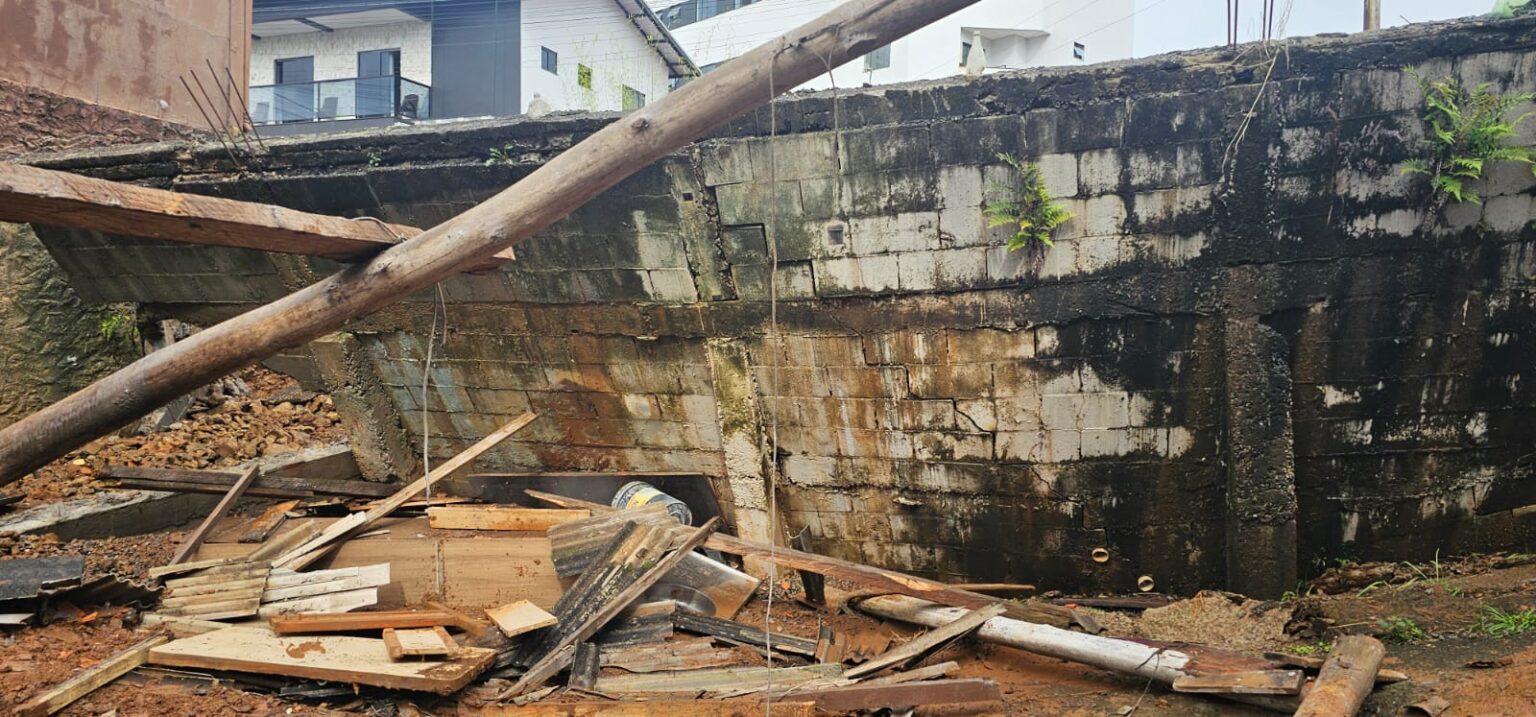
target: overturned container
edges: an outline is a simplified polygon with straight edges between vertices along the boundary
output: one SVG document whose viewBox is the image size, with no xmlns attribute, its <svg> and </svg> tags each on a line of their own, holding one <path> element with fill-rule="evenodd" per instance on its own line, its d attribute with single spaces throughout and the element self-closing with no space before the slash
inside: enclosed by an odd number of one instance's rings
<svg viewBox="0 0 1536 717">
<path fill-rule="evenodd" d="M 666 506 L 666 511 L 684 525 L 692 525 L 693 516 L 687 505 L 680 500 L 643 481 L 631 481 L 620 488 L 610 504 L 614 507 L 620 509 L 633 508 L 658 503 Z"/>
</svg>

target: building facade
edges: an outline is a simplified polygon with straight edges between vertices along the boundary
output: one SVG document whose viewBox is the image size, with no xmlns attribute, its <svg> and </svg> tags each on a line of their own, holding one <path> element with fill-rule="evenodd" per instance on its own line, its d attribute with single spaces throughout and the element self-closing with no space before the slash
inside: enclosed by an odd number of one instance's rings
<svg viewBox="0 0 1536 717">
<path fill-rule="evenodd" d="M 635 109 L 697 71 L 657 18 L 638 0 L 440 0 L 436 2 L 404 2 L 396 0 L 345 0 L 321 4 L 296 0 L 255 0 L 250 80 L 252 121 L 266 133 L 292 134 L 444 118 L 516 115 L 534 109 L 604 111 Z"/>
<path fill-rule="evenodd" d="M 984 0 L 805 84 L 805 88 L 853 87 L 946 77 L 962 73 L 972 48 L 980 44 L 986 70 L 1085 63 L 1130 58 L 1137 0 L 1099 0 L 1093 3 L 1064 3 L 1053 0 Z M 656 0 L 656 13 L 705 72 L 839 5 L 840 0 Z"/>
</svg>

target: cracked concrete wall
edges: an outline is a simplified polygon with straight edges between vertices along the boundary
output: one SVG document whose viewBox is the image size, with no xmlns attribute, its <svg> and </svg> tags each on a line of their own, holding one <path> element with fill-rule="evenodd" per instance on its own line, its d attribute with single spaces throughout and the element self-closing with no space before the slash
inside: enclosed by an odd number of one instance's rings
<svg viewBox="0 0 1536 717">
<path fill-rule="evenodd" d="M 417 451 L 423 409 L 433 455 L 444 459 L 529 407 L 546 417 L 488 457 L 504 469 L 689 471 L 710 474 L 738 531 L 766 537 L 768 501 L 776 501 L 787 533 L 808 527 L 815 550 L 955 580 L 1023 580 L 1051 588 L 1128 590 L 1143 573 L 1171 591 L 1222 585 L 1271 594 L 1331 559 L 1426 559 L 1435 553 L 1528 547 L 1536 525 L 1528 448 L 1536 409 L 1529 330 L 1536 271 L 1530 172 L 1498 167 L 1479 206 L 1454 206 L 1440 224 L 1425 225 L 1423 185 L 1397 171 L 1423 135 L 1417 91 L 1403 64 L 1512 92 L 1536 89 L 1536 18 L 1418 26 L 1352 37 L 1294 41 L 1274 65 L 1261 47 L 1178 54 L 1138 62 L 789 97 L 777 106 L 778 137 L 761 110 L 637 174 L 521 246 L 502 271 L 444 281 L 448 327 L 429 369 L 424 360 L 436 292 L 424 292 L 347 329 Z M 215 147 L 162 147 L 50 158 L 46 165 L 175 188 L 428 226 L 451 217 L 522 177 L 610 120 L 609 116 L 482 121 L 270 141 L 259 178 L 231 173 Z M 95 299 L 148 301 L 156 311 L 207 321 L 278 296 L 300 271 L 266 254 L 42 232 L 50 250 Z M 1011 253 L 981 213 L 989 186 L 1006 175 L 999 151 L 1039 162 L 1049 190 L 1076 215 L 1050 246 Z M 510 161 L 486 163 L 488 148 L 506 146 Z M 323 274 L 337 265 L 312 260 L 305 270 Z"/>
</svg>

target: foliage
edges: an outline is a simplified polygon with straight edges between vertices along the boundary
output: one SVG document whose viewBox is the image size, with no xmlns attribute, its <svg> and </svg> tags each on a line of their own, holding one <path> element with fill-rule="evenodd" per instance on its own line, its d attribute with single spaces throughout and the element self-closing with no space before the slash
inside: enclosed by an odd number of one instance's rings
<svg viewBox="0 0 1536 717">
<path fill-rule="evenodd" d="M 1319 641 L 1315 643 L 1300 644 L 1289 646 L 1286 650 L 1293 654 L 1303 656 L 1313 656 L 1326 655 L 1331 649 L 1331 643 L 1326 641 Z"/>
<path fill-rule="evenodd" d="M 1495 17 L 1508 19 L 1512 17 L 1516 14 L 1536 10 L 1536 6 L 1531 5 L 1532 0 L 1498 0 L 1495 5 L 1491 14 Z"/>
<path fill-rule="evenodd" d="M 370 149 L 365 154 L 367 162 L 370 167 L 378 167 L 382 162 L 382 157 L 380 152 L 376 149 Z"/>
<path fill-rule="evenodd" d="M 1403 616 L 1391 616 L 1378 620 L 1378 627 L 1382 638 L 1390 642 L 1403 643 L 1418 642 L 1428 640 L 1429 636 L 1413 619 Z"/>
<path fill-rule="evenodd" d="M 1526 606 L 1513 612 L 1506 612 L 1495 606 L 1485 606 L 1472 628 L 1477 633 L 1494 637 L 1506 637 L 1523 635 L 1536 629 L 1536 610 Z"/>
<path fill-rule="evenodd" d="M 1052 201 L 1043 181 L 1038 165 L 1024 162 L 1007 153 L 1000 153 L 997 157 L 1014 170 L 1014 181 L 1010 183 L 999 182 L 992 186 L 992 191 L 1002 197 L 986 204 L 983 210 L 990 228 L 1006 226 L 1015 232 L 1008 242 L 1009 250 L 1017 250 L 1036 242 L 1048 246 L 1055 246 L 1050 236 L 1053 230 L 1072 218 L 1071 214 Z"/>
<path fill-rule="evenodd" d="M 512 145 L 508 144 L 503 147 L 491 147 L 489 150 L 489 157 L 485 162 L 485 166 L 491 166 L 499 163 L 504 164 L 512 164 L 512 158 L 510 153 L 513 149 Z"/>
<path fill-rule="evenodd" d="M 1426 156 L 1403 162 L 1402 172 L 1427 175 L 1435 191 L 1456 202 L 1482 203 L 1479 194 L 1467 185 L 1485 177 L 1487 169 L 1499 162 L 1523 163 L 1536 172 L 1536 152 L 1529 147 L 1508 145 L 1517 128 L 1533 114 L 1526 113 L 1512 119 L 1506 117 L 1515 106 L 1536 98 L 1536 94 L 1526 93 L 1504 96 L 1489 92 L 1487 82 L 1469 90 L 1453 77 L 1430 82 L 1409 67 L 1404 69 L 1418 81 L 1425 105 L 1424 119 L 1428 132 L 1423 148 Z"/>
<path fill-rule="evenodd" d="M 133 344 L 137 344 L 141 341 L 137 323 L 137 318 L 131 310 L 115 309 L 111 313 L 100 321 L 98 329 L 103 339 L 110 340 L 125 340 Z"/>
</svg>

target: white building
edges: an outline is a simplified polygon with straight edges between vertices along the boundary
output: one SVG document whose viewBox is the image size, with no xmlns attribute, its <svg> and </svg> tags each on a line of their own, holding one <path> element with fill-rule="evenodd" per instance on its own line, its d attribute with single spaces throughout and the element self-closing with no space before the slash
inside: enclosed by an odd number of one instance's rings
<svg viewBox="0 0 1536 717">
<path fill-rule="evenodd" d="M 698 74 L 696 67 L 642 0 L 254 0 L 249 84 L 252 119 L 269 133 L 308 132 L 388 124 L 402 120 L 522 114 L 537 96 L 552 110 L 629 110 L 665 94 L 682 79 Z"/>
<path fill-rule="evenodd" d="M 838 86 L 845 87 L 947 77 L 962 73 L 970 48 L 979 41 L 983 47 L 986 67 L 991 70 L 1106 61 L 1131 57 L 1137 0 L 1098 0 L 1079 2 L 1056 0 L 983 0 L 862 58 L 839 67 L 832 73 Z M 842 0 L 652 0 L 662 21 L 705 72 L 837 6 Z M 807 88 L 826 89 L 834 82 L 825 75 L 806 84 Z"/>
</svg>

